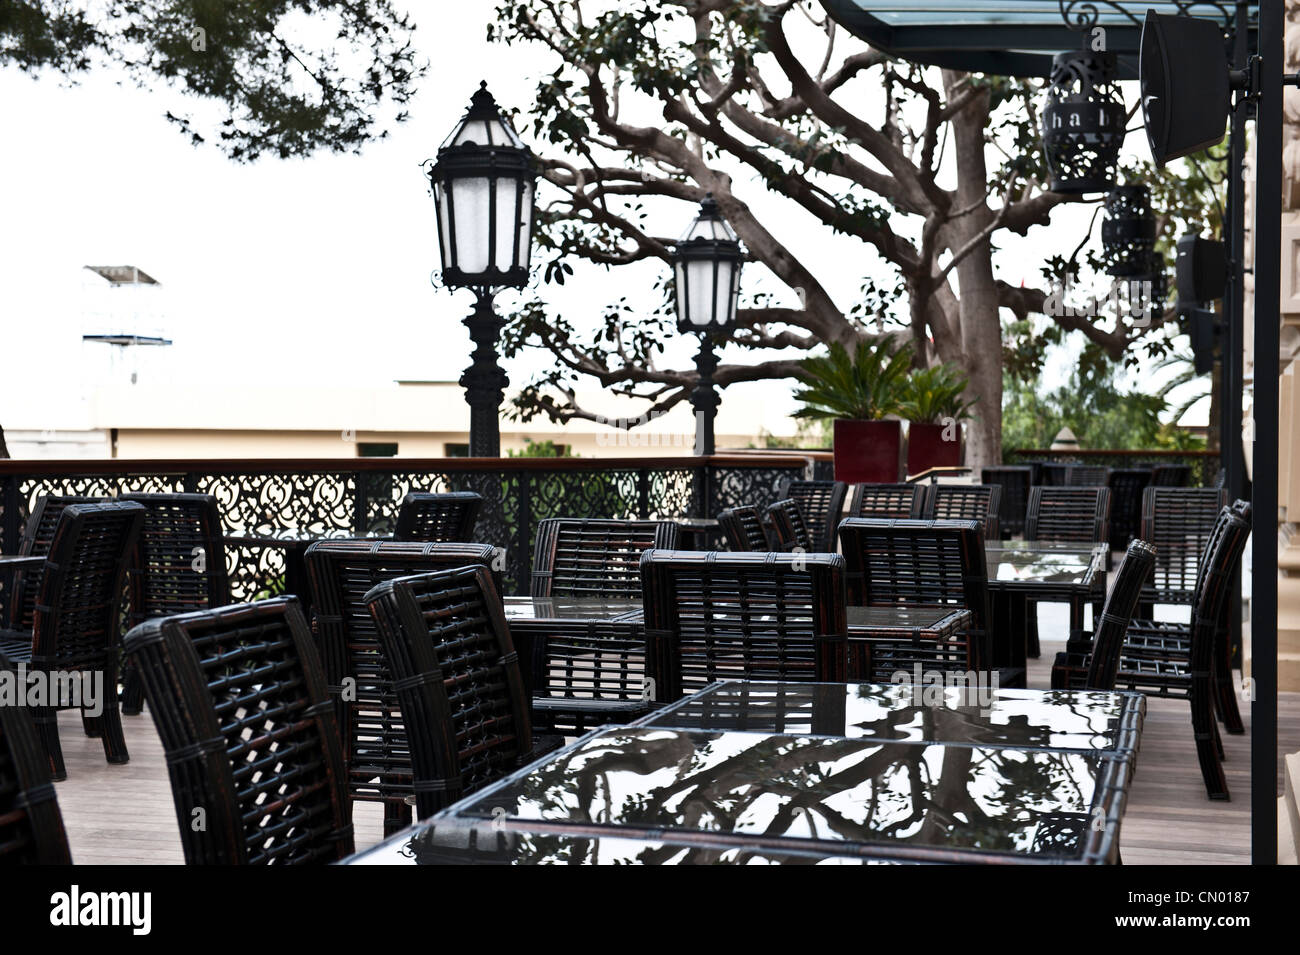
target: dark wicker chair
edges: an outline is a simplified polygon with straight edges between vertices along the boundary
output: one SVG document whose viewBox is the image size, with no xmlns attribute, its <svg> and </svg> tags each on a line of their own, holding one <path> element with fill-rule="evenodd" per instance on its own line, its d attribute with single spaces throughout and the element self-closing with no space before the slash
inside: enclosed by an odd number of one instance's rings
<svg viewBox="0 0 1300 955">
<path fill-rule="evenodd" d="M 644 626 L 609 622 L 557 620 L 546 632 L 533 627 L 533 725 L 536 730 L 579 735 L 595 725 L 627 723 L 653 709 L 660 697 L 648 691 L 649 662 Z M 677 547 L 680 529 L 675 522 L 657 521 L 552 519 L 539 522 L 534 562 L 532 597 L 641 601 L 640 557 L 647 549 Z"/>
<path fill-rule="evenodd" d="M 773 503 L 766 511 L 774 532 L 775 549 L 784 552 L 797 551 L 807 553 L 813 551 L 813 537 L 804 518 L 802 510 L 794 500 L 786 499 Z"/>
<path fill-rule="evenodd" d="M 32 631 L 0 630 L 0 654 L 33 670 L 75 672 L 100 678 L 102 712 L 97 716 L 87 711 L 85 699 L 32 708 L 34 720 L 49 759 L 52 779 L 67 778 L 58 733 L 57 710 L 79 705 L 86 734 L 101 738 L 108 763 L 126 763 L 129 757 L 122 730 L 117 692 L 121 644 L 121 612 L 127 566 L 144 518 L 145 508 L 131 501 L 69 505 L 62 510 L 39 582 Z M 21 588 L 14 598 L 23 599 Z"/>
<path fill-rule="evenodd" d="M 839 529 L 841 548 L 847 562 L 848 601 L 855 606 L 951 605 L 969 610 L 973 617 L 971 629 L 939 657 L 927 654 L 927 666 L 942 664 L 945 669 L 989 671 L 989 630 L 991 618 L 987 562 L 982 526 L 977 521 L 923 520 L 882 520 L 851 518 L 842 522 Z"/>
<path fill-rule="evenodd" d="M 111 499 L 84 496 L 42 495 L 37 498 L 27 521 L 19 545 L 18 555 L 26 557 L 43 557 L 48 554 L 58 520 L 64 508 L 73 504 L 103 503 Z M 10 601 L 8 627 L 15 630 L 32 631 L 36 599 L 40 589 L 41 569 L 16 572 L 13 584 L 14 599 Z"/>
<path fill-rule="evenodd" d="M 928 487 L 922 515 L 926 520 L 976 520 L 982 524 L 986 540 L 996 540 L 1000 538 L 1000 525 L 1001 487 L 994 485 L 973 485 L 935 484 Z"/>
<path fill-rule="evenodd" d="M 1102 466 L 1078 465 L 1071 465 L 1066 472 L 1066 486 L 1107 486 L 1109 468 Z"/>
<path fill-rule="evenodd" d="M 0 705 L 0 865 L 69 865 L 71 860 L 67 838 L 53 785 L 50 780 L 47 758 L 29 713 L 21 707 Z M 0 669 L 10 665 L 0 658 Z"/>
<path fill-rule="evenodd" d="M 783 483 L 778 494 L 779 499 L 792 499 L 799 505 L 810 533 L 812 545 L 811 549 L 820 552 L 834 552 L 838 524 L 842 516 L 848 485 L 839 481 L 822 481 L 790 480 Z"/>
<path fill-rule="evenodd" d="M 422 819 L 529 763 L 534 756 L 527 698 L 517 658 L 503 612 L 501 598 L 486 567 L 479 565 L 395 579 L 377 585 L 366 597 L 398 695 L 409 744 L 417 817 Z"/>
<path fill-rule="evenodd" d="M 131 630 L 124 646 L 140 672 L 150 710 L 164 749 L 185 857 L 189 864 L 319 864 L 343 859 L 355 850 L 334 708 L 311 636 L 296 597 L 287 597 L 151 620 Z"/>
<path fill-rule="evenodd" d="M 1001 536 L 1005 538 L 1024 533 L 1030 489 L 1033 485 L 1034 467 L 1027 465 L 984 467 L 981 472 L 982 485 L 991 486 L 996 485 L 1002 490 L 998 516 Z"/>
<path fill-rule="evenodd" d="M 1200 561 L 1223 509 L 1229 502 L 1229 492 L 1225 489 L 1197 488 L 1174 488 L 1154 485 L 1143 491 L 1140 536 L 1157 549 L 1157 560 L 1151 579 L 1144 588 L 1142 615 L 1151 616 L 1151 605 L 1158 603 L 1189 605 L 1199 576 Z"/>
<path fill-rule="evenodd" d="M 655 548 L 676 548 L 680 527 L 671 521 L 578 519 L 556 518 L 540 521 L 537 529 L 531 588 L 531 596 L 618 599 L 637 599 L 641 596 L 639 562 L 642 552 Z"/>
<path fill-rule="evenodd" d="M 128 569 L 128 628 L 153 618 L 223 606 L 231 603 L 221 520 L 215 497 L 204 494 L 125 494 L 119 500 L 135 501 L 146 508 L 142 529 Z M 144 692 L 134 668 L 128 664 L 123 668 L 122 712 L 127 715 L 140 714 Z"/>
<path fill-rule="evenodd" d="M 1108 488 L 1097 486 L 1083 487 L 1036 487 L 1031 490 L 1025 526 L 1025 539 L 1038 541 L 1096 543 L 1108 540 L 1111 494 Z"/>
<path fill-rule="evenodd" d="M 849 671 L 843 558 L 838 554 L 712 553 L 655 550 L 645 553 L 641 563 L 647 631 L 655 664 L 651 672 L 659 687 L 660 699 L 669 702 L 721 679 L 775 680 L 793 682 L 845 682 Z"/>
<path fill-rule="evenodd" d="M 398 510 L 394 539 L 400 541 L 441 542 L 467 542 L 475 540 L 475 528 L 482 501 L 481 495 L 473 492 L 458 492 L 436 493 L 412 492 L 403 497 Z"/>
<path fill-rule="evenodd" d="M 1142 619 L 1133 620 L 1125 634 L 1114 685 L 1158 696 L 1189 699 L 1199 763 L 1210 799 L 1228 799 L 1229 794 L 1221 763 L 1223 750 L 1214 716 L 1216 694 L 1211 682 L 1215 674 L 1214 660 L 1220 623 L 1250 530 L 1250 505 L 1240 501 L 1222 509 L 1201 561 L 1190 625 Z M 1088 646 L 1067 646 L 1067 650 L 1076 654 L 1086 653 Z"/>
<path fill-rule="evenodd" d="M 1033 462 L 1031 466 L 1037 466 L 1039 473 L 1036 485 L 1047 486 L 1067 486 L 1069 470 L 1075 465 L 1061 461 L 1042 461 Z"/>
<path fill-rule="evenodd" d="M 1157 464 L 1152 467 L 1152 477 L 1150 485 L 1154 487 L 1173 487 L 1182 488 L 1188 484 L 1191 474 L 1191 466 L 1186 464 Z"/>
<path fill-rule="evenodd" d="M 734 552 L 769 552 L 772 548 L 762 521 L 762 516 L 756 507 L 744 505 L 719 512 L 717 516 L 718 523 L 730 550 Z"/>
<path fill-rule="evenodd" d="M 1058 652 L 1052 672 L 1052 689 L 1114 690 L 1125 635 L 1137 610 L 1141 590 L 1155 563 L 1157 551 L 1144 541 L 1134 540 L 1130 544 L 1115 574 L 1115 579 L 1092 634 L 1080 631 L 1072 632 L 1066 644 L 1075 646 L 1075 651 Z"/>
<path fill-rule="evenodd" d="M 1223 509 L 1229 503 L 1229 492 L 1225 489 L 1152 486 L 1143 493 L 1141 536 L 1158 549 L 1155 570 L 1143 591 L 1140 615 L 1145 618 L 1153 617 L 1155 604 L 1192 606 L 1202 558 Z M 1231 677 L 1231 643 L 1233 630 L 1228 617 L 1231 601 L 1223 605 L 1213 658 L 1216 702 L 1226 730 L 1234 734 L 1244 733 L 1244 729 Z"/>
<path fill-rule="evenodd" d="M 881 519 L 920 518 L 925 503 L 925 485 L 901 483 L 897 484 L 861 484 L 855 485 L 848 516 L 852 517 Z"/>
<path fill-rule="evenodd" d="M 1151 482 L 1152 470 L 1145 468 L 1115 468 L 1110 470 L 1107 481 L 1107 486 L 1111 493 L 1111 507 L 1109 535 L 1108 539 L 1111 550 L 1124 550 L 1130 541 L 1140 537 L 1140 526 L 1142 495 Z"/>
<path fill-rule="evenodd" d="M 327 540 L 313 543 L 307 550 L 305 560 L 311 587 L 317 637 L 329 691 L 337 702 L 336 718 L 342 730 L 342 750 L 349 794 L 354 799 L 384 803 L 385 832 L 390 834 L 410 823 L 409 797 L 414 792 L 408 740 L 397 693 L 365 596 L 377 585 L 393 579 L 469 565 L 493 566 L 500 551 L 488 544 L 399 542 L 383 540 Z"/>
<path fill-rule="evenodd" d="M 1031 491 L 1025 529 L 1025 540 L 1090 544 L 1108 541 L 1109 535 L 1111 489 L 1099 486 L 1082 487 L 1035 487 Z M 1030 656 L 1039 656 L 1039 635 L 1037 623 L 1037 600 L 1030 600 L 1028 604 L 1028 643 Z M 1080 598 L 1070 601 L 1070 630 L 1074 631 L 1083 629 L 1085 600 Z M 1099 596 L 1093 606 L 1098 614 L 1101 610 Z M 1103 577 L 1098 583 L 1104 588 L 1105 582 Z"/>
</svg>

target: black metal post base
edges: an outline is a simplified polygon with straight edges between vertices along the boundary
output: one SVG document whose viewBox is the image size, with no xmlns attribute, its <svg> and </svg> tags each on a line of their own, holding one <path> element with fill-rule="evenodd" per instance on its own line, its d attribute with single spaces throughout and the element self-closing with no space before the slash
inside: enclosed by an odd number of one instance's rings
<svg viewBox="0 0 1300 955">
<path fill-rule="evenodd" d="M 713 376 L 718 364 L 711 337 L 706 334 L 701 336 L 700 349 L 696 357 L 698 380 L 690 398 L 696 415 L 695 455 L 713 455 L 715 451 L 714 425 L 720 398 L 714 386 Z"/>
<path fill-rule="evenodd" d="M 492 294 L 490 290 L 476 290 L 477 300 L 474 311 L 463 320 L 476 347 L 472 353 L 472 363 L 458 381 L 466 389 L 466 400 L 470 407 L 469 453 L 471 457 L 500 457 L 499 415 L 508 378 L 498 362 L 498 345 L 500 333 L 505 323 L 495 312 L 492 306 Z"/>
</svg>

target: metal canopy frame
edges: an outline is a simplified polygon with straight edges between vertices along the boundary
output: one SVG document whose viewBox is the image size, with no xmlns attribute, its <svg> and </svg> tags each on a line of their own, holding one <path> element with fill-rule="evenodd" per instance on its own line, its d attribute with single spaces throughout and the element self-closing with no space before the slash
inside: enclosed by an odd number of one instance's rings
<svg viewBox="0 0 1300 955">
<path fill-rule="evenodd" d="M 1143 18 L 1147 9 L 1168 15 L 1184 14 L 1221 21 L 1230 33 L 1236 28 L 1236 1 L 1228 0 L 975 0 L 820 0 L 832 18 L 877 49 L 917 63 L 967 71 L 1022 77 L 1048 77 L 1053 54 L 1082 46 L 1085 31 L 1095 25 L 1106 29 L 1106 48 L 1117 55 L 1119 79 L 1137 79 L 1137 58 Z M 1246 21 L 1252 48 L 1258 20 L 1255 2 Z"/>
<path fill-rule="evenodd" d="M 1231 66 L 1242 70 L 1251 54 L 1261 56 L 1262 93 L 1254 104 L 1238 104 L 1230 116 L 1228 187 L 1224 227 L 1230 257 L 1229 279 L 1224 299 L 1223 384 L 1221 443 L 1227 486 L 1235 498 L 1248 495 L 1242 440 L 1253 440 L 1256 481 L 1248 489 L 1253 504 L 1252 585 L 1251 768 L 1252 861 L 1257 864 L 1277 864 L 1277 578 L 1276 532 L 1279 407 L 1279 351 L 1281 208 L 1257 200 L 1255 212 L 1255 315 L 1254 354 L 1253 437 L 1243 439 L 1238 418 L 1243 393 L 1244 205 L 1241 172 L 1244 168 L 1246 118 L 1256 119 L 1256 197 L 1281 196 L 1284 0 L 1220 0 L 1216 2 L 1125 0 L 821 0 L 830 17 L 878 50 L 924 65 L 1019 77 L 1047 77 L 1054 54 L 1083 46 L 1092 25 L 1106 29 L 1106 48 L 1117 55 L 1120 79 L 1136 79 L 1142 20 L 1147 10 L 1219 20 L 1231 42 Z"/>
</svg>

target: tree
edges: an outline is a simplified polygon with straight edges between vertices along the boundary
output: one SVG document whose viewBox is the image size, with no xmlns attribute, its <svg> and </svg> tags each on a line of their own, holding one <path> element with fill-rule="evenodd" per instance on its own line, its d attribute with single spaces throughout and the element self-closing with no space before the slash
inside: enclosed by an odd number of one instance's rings
<svg viewBox="0 0 1300 955">
<path fill-rule="evenodd" d="M 545 179 L 553 188 L 537 214 L 544 280 L 561 283 L 580 260 L 611 268 L 669 258 L 671 241 L 646 227 L 650 203 L 698 202 L 711 192 L 757 263 L 800 300 L 796 308 L 763 295 L 743 301 L 735 342 L 760 360 L 720 365 L 714 377 L 720 385 L 791 376 L 797 364 L 788 353 L 840 342 L 851 352 L 874 318 L 878 323 L 894 314 L 895 290 L 906 306 L 897 316 L 910 331 L 918 367 L 944 361 L 961 367 L 979 404 L 967 444 L 975 465 L 1000 460 L 1002 377 L 1000 310 L 1008 307 L 1022 320 L 1042 311 L 1047 290 L 1013 287 L 994 275 L 992 259 L 998 234 L 1025 234 L 1069 198 L 1046 191 L 1036 103 L 1039 84 L 914 66 L 845 38 L 817 4 L 803 0 L 630 0 L 593 9 L 593 0 L 505 0 L 488 35 L 497 42 L 542 44 L 554 54 L 555 70 L 540 79 L 531 113 L 533 139 L 552 151 L 539 160 Z M 664 302 L 653 315 L 634 314 L 624 301 L 611 306 L 593 331 L 582 329 L 538 300 L 523 303 L 506 330 L 507 355 L 534 346 L 555 353 L 557 364 L 527 384 L 515 401 L 518 415 L 601 420 L 603 415 L 576 402 L 576 383 L 589 376 L 612 392 L 644 398 L 657 413 L 688 397 L 695 371 L 666 369 L 656 363 L 670 320 L 669 284 L 663 280 Z M 897 290 L 879 288 L 867 278 L 861 302 L 845 309 L 827 292 L 823 270 L 871 256 L 897 277 Z M 1114 357 L 1152 330 L 1118 322 L 1063 316 L 1051 320 L 1064 331 L 1077 331 Z M 846 247 L 833 263 L 805 261 L 792 251 L 788 231 L 801 214 L 842 238 Z M 762 221 L 746 193 L 761 187 L 785 201 L 780 221 Z M 853 93 L 870 83 L 883 91 L 883 112 L 871 121 L 856 107 Z"/>
<path fill-rule="evenodd" d="M 1175 427 L 1191 405 L 1210 394 L 1208 447 L 1218 449 L 1218 414 L 1221 386 L 1218 364 L 1208 378 L 1209 388 L 1195 392 L 1171 411 L 1168 403 L 1172 392 L 1202 377 L 1194 372 L 1189 349 L 1177 341 L 1184 329 L 1174 321 L 1168 291 L 1162 304 L 1167 320 L 1152 322 L 1150 333 L 1141 337 L 1140 347 L 1115 348 L 1113 343 L 1086 341 L 1077 360 L 1077 370 L 1067 387 L 1042 391 L 1041 372 L 1049 350 L 1065 345 L 1066 329 L 1041 316 L 1024 315 L 1003 325 L 1004 402 L 1003 425 L 1007 448 L 1046 448 L 1061 426 L 1070 425 L 1085 447 L 1145 448 L 1166 447 L 1173 449 L 1194 446 L 1199 440 Z M 1171 266 L 1176 255 L 1176 240 L 1185 232 L 1222 234 L 1224 177 L 1227 157 L 1203 151 L 1161 170 L 1148 163 L 1130 163 L 1120 171 L 1121 180 L 1149 184 L 1156 223 L 1156 248 Z M 1095 238 L 1096 215 L 1092 226 L 1069 258 L 1050 256 L 1041 269 L 1046 281 L 1055 285 L 1067 280 L 1083 287 L 1098 287 L 1103 266 Z M 1154 374 L 1174 367 L 1180 371 L 1148 395 L 1121 393 L 1115 384 L 1117 366 L 1139 368 Z M 1158 415 L 1169 411 L 1169 422 L 1161 425 Z M 1085 301 L 1074 303 L 1086 308 L 1097 303 Z"/>
<path fill-rule="evenodd" d="M 66 0 L 5 0 L 0 5 L 0 67 L 11 64 L 29 73 L 54 72 L 71 78 L 100 67 L 122 68 L 142 87 L 171 86 L 224 112 L 224 119 L 208 124 L 189 114 L 164 114 L 197 144 L 212 141 L 234 161 L 251 161 L 266 153 L 284 158 L 319 152 L 357 152 L 368 142 L 386 137 L 390 125 L 407 119 L 405 107 L 426 67 L 412 50 L 410 18 L 394 11 L 389 0 L 260 0 L 256 4 L 223 0 L 119 0 L 87 10 Z M 329 41 L 316 47 L 301 41 L 304 34 L 323 34 Z M 0 429 L 0 457 L 8 457 Z"/>
</svg>

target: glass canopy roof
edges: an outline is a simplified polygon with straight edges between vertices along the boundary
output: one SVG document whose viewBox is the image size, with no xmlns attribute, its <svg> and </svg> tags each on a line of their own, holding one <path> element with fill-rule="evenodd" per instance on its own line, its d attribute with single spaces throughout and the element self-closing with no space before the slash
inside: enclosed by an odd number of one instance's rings
<svg viewBox="0 0 1300 955">
<path fill-rule="evenodd" d="M 1021 76 L 1048 76 L 1054 54 L 1083 46 L 1086 26 L 1105 27 L 1107 48 L 1118 55 L 1120 78 L 1135 79 L 1142 21 L 1148 8 L 1169 16 L 1181 13 L 1220 21 L 1230 29 L 1239 5 L 1247 12 L 1252 51 L 1259 3 L 1209 2 L 1138 0 L 1118 3 L 1110 0 L 820 0 L 834 19 L 876 48 L 914 62 L 969 71 Z"/>
</svg>

